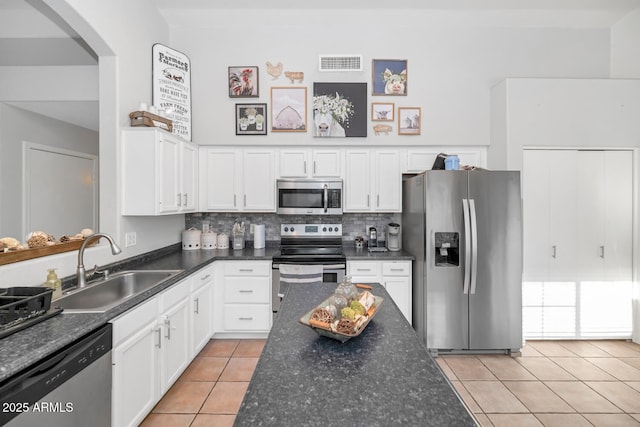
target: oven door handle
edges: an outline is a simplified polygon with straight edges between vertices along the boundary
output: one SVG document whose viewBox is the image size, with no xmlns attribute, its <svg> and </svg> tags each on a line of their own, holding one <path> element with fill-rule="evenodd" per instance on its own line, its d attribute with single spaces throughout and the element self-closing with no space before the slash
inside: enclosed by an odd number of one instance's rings
<svg viewBox="0 0 640 427">
<path fill-rule="evenodd" d="M 344 264 L 326 264 L 328 265 L 323 265 L 323 269 L 324 271 L 331 270 L 346 270 L 346 265 Z M 272 269 L 276 269 L 279 270 L 280 265 L 281 263 L 274 263 L 272 265 Z M 288 263 L 283 263 L 281 264 L 286 264 Z"/>
</svg>

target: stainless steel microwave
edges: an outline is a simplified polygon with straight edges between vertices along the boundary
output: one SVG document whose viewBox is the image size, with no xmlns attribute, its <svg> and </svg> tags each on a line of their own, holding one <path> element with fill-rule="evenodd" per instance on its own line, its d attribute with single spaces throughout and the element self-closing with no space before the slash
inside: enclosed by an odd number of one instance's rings
<svg viewBox="0 0 640 427">
<path fill-rule="evenodd" d="M 279 179 L 277 182 L 277 213 L 289 215 L 295 214 L 312 215 L 341 215 L 343 212 L 343 203 L 342 199 L 343 193 L 343 180 L 302 179 Z"/>
</svg>

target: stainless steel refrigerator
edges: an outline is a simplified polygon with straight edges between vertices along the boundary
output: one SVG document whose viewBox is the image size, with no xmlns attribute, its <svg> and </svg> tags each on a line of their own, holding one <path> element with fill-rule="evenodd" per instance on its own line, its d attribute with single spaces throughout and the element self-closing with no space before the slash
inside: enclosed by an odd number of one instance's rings
<svg viewBox="0 0 640 427">
<path fill-rule="evenodd" d="M 519 352 L 522 345 L 522 220 L 519 172 L 478 170 L 468 171 L 434 170 L 403 178 L 403 203 L 402 222 L 403 248 L 415 256 L 413 268 L 413 325 L 421 340 L 433 353 L 452 352 L 481 352 L 498 351 L 512 354 Z"/>
</svg>

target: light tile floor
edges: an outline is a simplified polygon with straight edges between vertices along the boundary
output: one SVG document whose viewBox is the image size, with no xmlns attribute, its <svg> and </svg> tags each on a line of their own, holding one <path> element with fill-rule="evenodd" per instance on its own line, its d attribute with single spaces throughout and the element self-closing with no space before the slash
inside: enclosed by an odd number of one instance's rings
<svg viewBox="0 0 640 427">
<path fill-rule="evenodd" d="M 202 426 L 215 427 L 229 427 L 233 425 L 235 418 L 266 340 L 226 340 L 214 339 L 209 342 L 146 418 L 140 426 L 147 427 L 198 427 Z"/>
<path fill-rule="evenodd" d="M 494 355 L 448 355 L 437 357 L 437 362 L 474 415 L 481 426 L 594 426 L 599 427 L 640 426 L 640 346 L 626 341 L 528 341 L 519 358 Z"/>
<path fill-rule="evenodd" d="M 626 341 L 528 341 L 519 358 L 496 355 L 455 355 L 439 356 L 436 361 L 474 415 L 481 426 L 555 427 L 588 426 L 597 427 L 640 426 L 640 346 Z M 232 426 L 263 347 L 266 340 L 224 340 L 214 339 L 209 342 L 178 380 L 142 423 L 143 427 Z"/>
</svg>

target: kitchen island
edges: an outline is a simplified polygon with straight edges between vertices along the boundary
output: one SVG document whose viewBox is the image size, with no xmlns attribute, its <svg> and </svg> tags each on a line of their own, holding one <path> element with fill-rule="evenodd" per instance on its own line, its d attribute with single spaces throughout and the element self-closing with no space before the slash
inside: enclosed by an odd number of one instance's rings
<svg viewBox="0 0 640 427">
<path fill-rule="evenodd" d="M 299 323 L 301 317 L 333 293 L 335 285 L 293 286 L 289 288 L 278 316 L 272 328 L 236 418 L 234 426 L 392 426 L 476 426 L 471 415 L 440 370 L 427 350 L 420 344 L 414 331 L 381 285 L 373 284 L 372 294 L 384 297 L 384 303 L 363 332 L 345 343 L 317 335 L 312 329 Z"/>
</svg>

